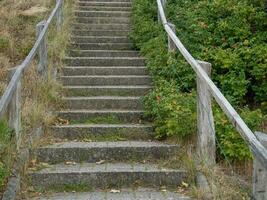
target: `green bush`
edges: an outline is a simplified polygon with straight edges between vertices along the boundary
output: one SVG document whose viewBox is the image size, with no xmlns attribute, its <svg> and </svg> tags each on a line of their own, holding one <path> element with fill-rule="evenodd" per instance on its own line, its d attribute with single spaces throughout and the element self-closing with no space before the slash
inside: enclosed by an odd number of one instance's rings
<svg viewBox="0 0 267 200">
<path fill-rule="evenodd" d="M 212 78 L 228 99 L 237 109 L 253 131 L 259 129 L 263 117 L 260 110 L 253 111 L 244 106 L 259 107 L 266 115 L 267 107 L 267 80 L 266 60 L 267 50 L 266 40 L 267 36 L 266 27 L 266 15 L 264 11 L 263 0 L 230 0 L 220 0 L 216 1 L 202 0 L 169 0 L 166 10 L 167 18 L 176 25 L 178 37 L 195 58 L 211 62 L 213 66 Z M 170 136 L 176 136 L 184 138 L 196 133 L 196 96 L 194 91 L 196 87 L 195 73 L 179 53 L 168 53 L 167 46 L 167 36 L 157 18 L 157 6 L 155 0 L 134 0 L 133 5 L 133 20 L 134 28 L 131 37 L 135 44 L 145 58 L 151 75 L 152 75 L 155 87 L 144 99 L 144 103 L 147 110 L 147 115 L 154 120 L 156 127 L 156 138 L 164 138 Z M 234 129 L 221 110 L 215 107 L 214 112 L 216 131 L 218 142 L 218 154 L 231 160 L 243 160 L 251 158 L 250 152 L 240 135 Z"/>
<path fill-rule="evenodd" d="M 229 121 L 223 112 L 217 107 L 216 107 L 212 110 L 214 111 L 215 125 L 216 130 L 217 144 L 218 152 L 221 157 L 226 158 L 231 161 L 235 160 L 239 161 L 251 159 L 252 155 L 248 147 L 248 146 L 241 137 L 239 133 L 238 134 L 232 124 L 229 123 Z M 245 121 L 248 126 L 253 130 L 259 130 L 263 118 L 262 114 L 260 110 L 256 110 L 252 111 L 246 107 L 238 110 L 241 116 Z"/>
<path fill-rule="evenodd" d="M 148 111 L 147 115 L 152 118 L 156 126 L 156 138 L 164 138 L 168 136 L 177 136 L 181 138 L 185 138 L 190 136 L 196 132 L 196 98 L 195 94 L 187 93 L 181 93 L 174 82 L 168 82 L 163 79 L 160 81 L 158 81 L 158 86 L 149 94 L 145 98 L 145 106 Z"/>
</svg>

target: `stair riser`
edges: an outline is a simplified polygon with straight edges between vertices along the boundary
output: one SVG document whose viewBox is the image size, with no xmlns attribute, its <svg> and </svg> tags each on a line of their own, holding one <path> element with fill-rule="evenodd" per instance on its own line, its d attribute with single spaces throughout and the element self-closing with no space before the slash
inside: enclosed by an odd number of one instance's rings
<svg viewBox="0 0 267 200">
<path fill-rule="evenodd" d="M 107 12 L 103 11 L 104 12 L 98 11 L 76 11 L 75 14 L 75 16 L 80 17 L 124 17 L 128 18 L 132 15 L 131 14 L 130 12 L 114 11 L 109 11 L 111 12 L 105 11 Z"/>
<path fill-rule="evenodd" d="M 97 6 L 112 7 L 130 7 L 133 5 L 129 2 L 100 2 L 98 1 L 92 2 L 81 1 L 77 3 L 77 5 L 82 6 Z"/>
<path fill-rule="evenodd" d="M 128 50 L 132 49 L 132 44 L 130 43 L 82 43 L 78 44 L 73 44 L 71 48 L 85 50 Z"/>
<path fill-rule="evenodd" d="M 130 11 L 133 9 L 130 7 L 112 7 L 96 6 L 80 6 L 76 8 L 76 10 L 83 11 Z"/>
<path fill-rule="evenodd" d="M 90 31 L 93 30 L 121 30 L 130 31 L 131 29 L 131 27 L 127 24 L 88 24 L 90 25 L 86 24 L 73 24 L 72 27 L 73 28 L 76 30 Z"/>
<path fill-rule="evenodd" d="M 150 172 L 149 170 L 146 172 L 133 172 L 129 171 L 123 172 L 110 172 L 100 173 L 96 172 L 92 173 L 88 172 L 80 173 L 65 173 L 43 174 L 29 174 L 29 177 L 33 186 L 36 187 L 48 188 L 57 185 L 77 185 L 83 183 L 83 185 L 86 184 L 94 188 L 126 187 L 130 187 L 137 183 L 141 185 L 149 186 L 153 187 L 166 186 L 178 187 L 181 183 L 187 179 L 187 174 L 184 172 Z"/>
<path fill-rule="evenodd" d="M 67 88 L 67 96 L 102 96 L 106 95 L 111 96 L 142 96 L 148 93 L 150 89 L 151 88 L 138 88 L 134 89 L 120 88 Z"/>
<path fill-rule="evenodd" d="M 131 77 L 132 78 L 124 77 L 113 77 L 115 78 L 107 77 L 65 77 L 61 77 L 61 79 L 64 85 L 70 85 L 68 86 L 74 85 L 72 86 L 83 85 L 89 86 L 112 85 L 149 85 L 151 84 L 151 80 L 150 78 L 138 77 L 135 78 Z"/>
<path fill-rule="evenodd" d="M 95 68 L 91 67 L 72 67 L 70 68 L 63 68 L 63 75 L 66 76 L 70 76 L 89 75 L 147 75 L 147 69 L 144 67 L 137 67 L 139 68 L 133 67 L 127 67 L 123 68 L 115 67 L 111 68 L 99 67 Z"/>
<path fill-rule="evenodd" d="M 74 57 L 135 57 L 139 56 L 138 52 L 134 51 L 104 51 L 106 50 L 101 51 L 95 50 L 97 51 L 91 50 L 74 50 L 70 50 L 69 52 L 69 56 Z"/>
<path fill-rule="evenodd" d="M 78 43 L 129 43 L 131 42 L 129 38 L 125 37 L 112 37 L 114 38 L 110 37 L 73 37 L 72 40 L 73 42 Z"/>
<path fill-rule="evenodd" d="M 114 17 L 115 18 L 110 17 L 106 18 L 108 17 L 102 17 L 104 18 L 98 17 L 78 17 L 74 20 L 78 23 L 85 23 L 90 24 L 88 23 L 97 24 L 107 24 L 111 23 L 126 24 L 130 24 L 131 21 L 130 18 Z"/>
<path fill-rule="evenodd" d="M 93 31 L 87 31 L 77 30 L 73 30 L 72 33 L 72 35 L 81 36 L 116 36 L 114 37 L 121 36 L 127 36 L 131 33 L 128 31 L 102 31 L 104 30 L 100 31 L 97 30 Z"/>
<path fill-rule="evenodd" d="M 68 66 L 145 66 L 145 64 L 144 59 L 138 58 L 107 58 L 109 59 L 103 58 L 66 58 L 64 63 Z"/>
<path fill-rule="evenodd" d="M 122 162 L 120 161 L 125 161 L 129 160 L 134 161 L 152 160 L 161 159 L 165 158 L 166 159 L 178 152 L 178 148 L 175 146 L 173 147 L 131 147 L 127 148 L 123 147 L 113 148 L 109 148 L 105 147 L 101 148 L 91 148 L 87 149 L 83 148 L 61 148 L 54 149 L 56 148 L 48 149 L 50 148 L 42 149 L 38 149 L 32 152 L 33 157 L 38 161 L 53 164 L 60 163 L 70 161 L 78 163 L 85 162 L 93 163 L 97 162 L 101 160 L 105 160 L 106 162 L 117 161 Z"/>
<path fill-rule="evenodd" d="M 68 120 L 71 122 L 76 121 L 81 121 L 93 119 L 101 117 L 106 118 L 110 116 L 111 115 L 115 117 L 120 121 L 123 123 L 139 123 L 144 117 L 144 113 L 142 112 L 127 112 L 123 113 L 109 112 L 104 113 L 102 112 L 88 113 L 90 112 L 61 112 L 57 114 L 60 118 Z"/>
<path fill-rule="evenodd" d="M 98 136 L 102 136 L 104 137 L 112 134 L 116 134 L 120 137 L 126 138 L 128 140 L 138 140 L 146 138 L 147 139 L 152 139 L 153 127 L 122 127 L 124 128 L 118 127 L 66 127 L 53 127 L 51 131 L 53 136 L 57 138 L 63 139 L 76 140 L 82 140 L 86 138 L 90 138 Z"/>
<path fill-rule="evenodd" d="M 131 109 L 129 110 L 141 109 L 143 108 L 141 100 L 131 99 L 78 99 L 65 99 L 64 101 L 69 109 Z"/>
</svg>

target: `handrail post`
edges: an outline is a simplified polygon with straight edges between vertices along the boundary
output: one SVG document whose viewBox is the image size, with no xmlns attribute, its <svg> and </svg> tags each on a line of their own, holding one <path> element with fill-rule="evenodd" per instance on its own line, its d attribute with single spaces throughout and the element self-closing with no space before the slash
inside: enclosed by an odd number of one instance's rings
<svg viewBox="0 0 267 200">
<path fill-rule="evenodd" d="M 253 196 L 255 200 L 266 200 L 267 198 L 267 169 L 263 167 L 261 163 L 258 160 L 256 156 L 257 155 L 254 155 L 253 166 Z M 256 132 L 256 136 L 263 146 L 267 149 L 267 134 Z"/>
<path fill-rule="evenodd" d="M 39 61 L 37 70 L 40 75 L 46 79 L 47 77 L 47 44 L 47 39 L 46 34 L 40 44 L 38 51 Z M 38 38 L 44 27 L 46 23 L 46 21 L 41 21 L 41 22 L 37 24 L 36 29 L 36 37 Z"/>
<path fill-rule="evenodd" d="M 59 32 L 61 29 L 62 24 L 63 20 L 63 11 L 62 13 L 63 5 L 63 0 L 57 0 L 57 3 L 60 3 L 60 5 L 57 11 L 56 18 L 57 18 L 56 21 L 57 31 Z"/>
<path fill-rule="evenodd" d="M 168 51 L 171 52 L 175 52 L 177 48 L 175 43 L 173 41 L 169 35 L 168 36 Z M 170 23 L 168 23 L 169 26 L 176 35 L 176 28 L 174 24 Z"/>
<path fill-rule="evenodd" d="M 197 114 L 198 142 L 197 147 L 198 153 L 202 161 L 204 161 L 207 165 L 211 166 L 215 164 L 215 155 L 216 151 L 215 136 L 215 131 L 213 115 L 212 113 L 211 94 L 204 80 L 203 82 L 198 76 L 197 79 Z M 198 62 L 209 77 L 211 74 L 211 67 L 212 67 L 210 63 L 201 61 L 198 61 Z"/>
<path fill-rule="evenodd" d="M 8 118 L 8 123 L 9 127 L 13 130 L 15 134 L 16 144 L 18 150 L 21 143 L 21 82 L 20 80 L 17 84 L 17 85 L 11 100 L 7 109 L 9 120 Z M 13 68 L 10 72 L 9 75 L 9 79 L 11 79 L 16 69 L 17 68 Z"/>
</svg>

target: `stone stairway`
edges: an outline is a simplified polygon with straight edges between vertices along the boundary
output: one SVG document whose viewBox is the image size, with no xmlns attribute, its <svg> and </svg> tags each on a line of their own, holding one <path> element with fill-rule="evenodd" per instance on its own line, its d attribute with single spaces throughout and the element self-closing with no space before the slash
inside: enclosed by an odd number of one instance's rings
<svg viewBox="0 0 267 200">
<path fill-rule="evenodd" d="M 161 191 L 160 187 L 177 188 L 182 182 L 187 180 L 187 171 L 180 169 L 172 169 L 163 167 L 159 164 L 161 160 L 166 160 L 175 155 L 179 150 L 178 145 L 171 145 L 158 142 L 152 142 L 153 126 L 143 118 L 144 112 L 141 99 L 151 87 L 151 79 L 148 74 L 143 58 L 139 56 L 138 52 L 132 49 L 132 44 L 128 37 L 131 27 L 130 23 L 131 9 L 131 0 L 81 0 L 76 2 L 75 21 L 72 32 L 72 43 L 65 61 L 65 65 L 60 78 L 67 92 L 65 99 L 66 109 L 58 112 L 59 118 L 70 122 L 65 124 L 51 127 L 51 133 L 57 142 L 39 147 L 32 150 L 32 157 L 39 163 L 47 163 L 36 169 L 28 172 L 28 177 L 33 187 L 46 193 L 39 197 L 33 197 L 28 199 L 57 200 L 65 200 L 76 199 L 80 200 L 117 199 L 163 200 L 168 199 L 184 200 L 189 198 L 175 192 Z"/>
</svg>

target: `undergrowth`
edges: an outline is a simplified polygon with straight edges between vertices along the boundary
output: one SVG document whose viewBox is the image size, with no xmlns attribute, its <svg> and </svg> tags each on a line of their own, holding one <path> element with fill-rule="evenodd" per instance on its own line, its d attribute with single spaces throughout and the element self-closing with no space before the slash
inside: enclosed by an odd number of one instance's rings
<svg viewBox="0 0 267 200">
<path fill-rule="evenodd" d="M 266 39 L 266 12 L 264 12 L 264 0 L 258 0 L 254 1 L 248 0 L 243 1 L 239 0 L 223 0 L 213 1 L 203 0 L 197 1 L 169 0 L 165 9 L 168 20 L 176 25 L 177 35 L 192 55 L 197 59 L 212 63 L 212 79 L 241 116 L 252 131 L 266 130 L 267 100 L 266 91 L 267 78 L 266 59 L 267 52 Z M 133 22 L 134 28 L 131 34 L 131 38 L 134 42 L 136 47 L 146 59 L 146 63 L 154 83 L 154 89 L 143 99 L 147 111 L 146 115 L 153 120 L 156 127 L 156 138 L 163 139 L 177 138 L 183 141 L 195 141 L 197 129 L 196 92 L 196 74 L 178 51 L 172 53 L 168 53 L 167 36 L 162 25 L 158 21 L 156 0 L 133 0 Z M 217 149 L 217 161 L 221 162 L 225 160 L 230 164 L 251 163 L 252 155 L 247 145 L 215 102 L 213 102 L 213 112 L 215 125 Z M 238 187 L 231 186 L 231 190 L 220 193 L 225 197 L 218 195 L 213 199 L 248 199 L 248 195 Z M 220 179 L 217 175 L 216 185 L 220 190 Z M 230 183 L 225 180 L 224 184 Z M 221 187 L 222 190 L 229 188 Z"/>
<path fill-rule="evenodd" d="M 21 146 L 27 145 L 27 138 L 38 126 L 48 127 L 54 120 L 53 110 L 59 109 L 63 104 L 61 96 L 63 92 L 62 87 L 55 79 L 55 73 L 61 69 L 64 52 L 69 40 L 69 28 L 72 18 L 73 0 L 64 2 L 64 21 L 60 33 L 56 33 L 56 25 L 55 20 L 50 25 L 48 33 L 48 76 L 47 80 L 41 78 L 37 71 L 37 59 L 33 61 L 23 75 L 22 82 L 21 116 L 22 122 L 22 128 L 21 132 L 22 138 L 22 142 Z M 52 0 L 27 0 L 16 1 L 2 0 L 0 3 L 0 22 L 1 26 L 0 35 L 0 94 L 3 93 L 8 83 L 8 70 L 20 64 L 25 58 L 33 46 L 36 39 L 36 24 L 43 20 L 47 19 L 55 5 L 56 1 Z M 3 121 L 0 121 L 0 132 L 10 139 L 6 140 L 0 139 L 0 141 L 11 148 L 4 148 L 0 158 L 0 177 L 4 179 L 0 183 L 1 191 L 5 186 L 9 171 L 16 156 L 15 143 L 15 139 L 9 138 L 9 134 L 1 131 Z"/>
<path fill-rule="evenodd" d="M 212 2 L 204 0 L 200 1 L 189 0 L 191 1 L 170 0 L 166 9 L 167 16 L 177 27 L 177 35 L 196 59 L 212 62 L 213 68 L 212 79 L 218 86 L 241 115 L 245 121 L 253 131 L 263 129 L 262 125 L 266 115 L 265 105 L 267 96 L 263 89 L 266 83 L 266 75 L 265 71 L 266 61 L 264 57 L 266 49 L 263 42 L 266 38 L 263 30 L 266 25 L 263 19 L 267 15 L 263 12 L 264 8 L 260 2 L 241 1 L 237 0 L 233 1 L 223 0 Z M 134 29 L 131 36 L 137 47 L 145 58 L 155 86 L 151 93 L 147 95 L 144 102 L 148 111 L 146 115 L 155 121 L 157 138 L 165 138 L 175 136 L 184 139 L 196 136 L 196 76 L 192 69 L 178 52 L 168 54 L 167 43 L 167 36 L 162 26 L 158 21 L 156 0 L 135 0 L 133 8 L 133 19 Z M 218 146 L 218 155 L 231 161 L 242 161 L 252 158 L 249 149 L 222 112 L 214 103 L 214 113 Z M 216 29 L 215 25 L 221 22 L 230 31 L 224 33 L 225 29 Z M 236 26 L 236 21 L 241 23 L 243 19 L 242 30 Z M 216 12 L 220 8 L 226 11 L 227 15 L 220 11 Z M 257 79 L 256 72 L 260 73 L 261 78 Z M 245 30 L 246 25 L 253 28 Z M 213 12 L 207 12 L 208 7 Z M 252 13 L 256 15 L 251 17 Z M 261 22 L 257 21 L 262 18 Z"/>
</svg>

